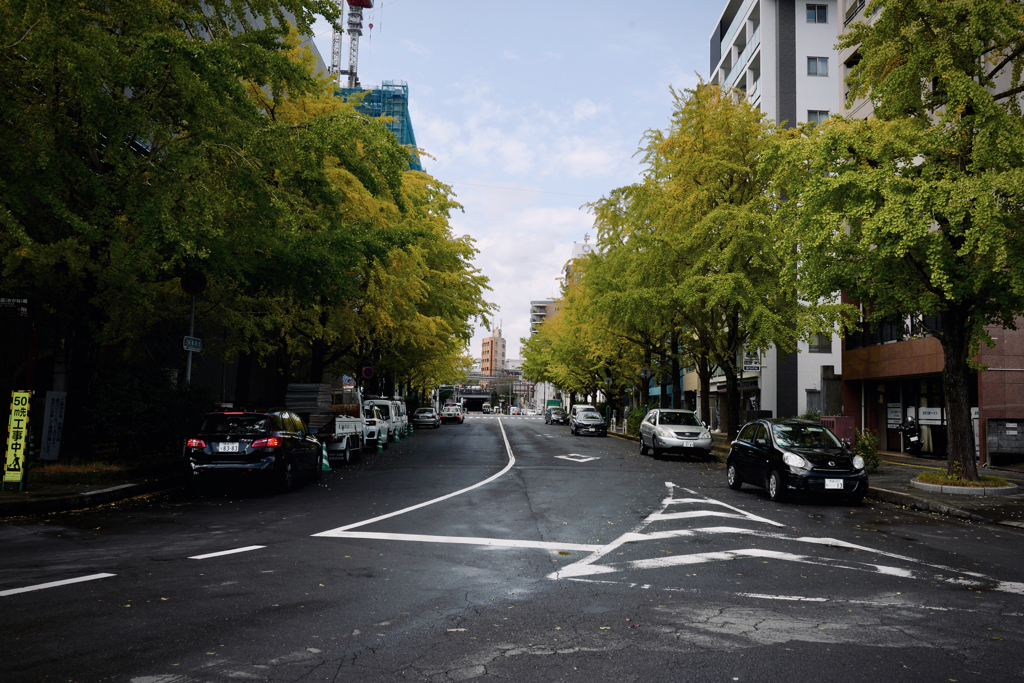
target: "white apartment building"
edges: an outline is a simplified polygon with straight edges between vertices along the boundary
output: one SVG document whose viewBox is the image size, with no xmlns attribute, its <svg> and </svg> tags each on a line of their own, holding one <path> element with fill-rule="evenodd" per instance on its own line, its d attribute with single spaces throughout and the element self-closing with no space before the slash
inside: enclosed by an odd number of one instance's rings
<svg viewBox="0 0 1024 683">
<path fill-rule="evenodd" d="M 786 122 L 787 128 L 803 122 L 819 122 L 832 114 L 843 113 L 845 67 L 841 66 L 836 45 L 845 17 L 837 0 L 810 2 L 791 0 L 729 0 L 710 37 L 710 82 L 743 91 L 750 102 L 775 121 Z M 841 387 L 836 377 L 842 373 L 841 339 L 837 334 L 799 342 L 797 352 L 781 355 L 772 347 L 759 358 L 748 353 L 741 378 L 742 410 L 771 411 L 773 416 L 797 416 L 813 406 L 825 414 L 841 414 Z M 713 398 L 724 397 L 724 377 L 716 377 L 710 385 Z M 712 400 L 712 412 L 718 402 Z"/>
</svg>

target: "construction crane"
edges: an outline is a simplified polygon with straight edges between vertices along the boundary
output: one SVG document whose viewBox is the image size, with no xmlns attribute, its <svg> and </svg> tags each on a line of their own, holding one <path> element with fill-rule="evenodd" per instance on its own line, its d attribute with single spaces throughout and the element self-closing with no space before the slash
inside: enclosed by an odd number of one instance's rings
<svg viewBox="0 0 1024 683">
<path fill-rule="evenodd" d="M 359 39 L 362 34 L 363 22 L 363 9 L 373 9 L 373 0 L 346 0 L 348 7 L 347 32 L 349 36 L 349 48 L 348 69 L 342 69 L 342 32 L 337 29 L 333 30 L 330 72 L 337 75 L 337 85 L 343 88 L 342 76 L 347 75 L 348 79 L 347 87 L 355 88 L 359 85 L 357 76 Z M 334 0 L 338 6 L 340 15 L 344 14 L 343 0 Z"/>
</svg>

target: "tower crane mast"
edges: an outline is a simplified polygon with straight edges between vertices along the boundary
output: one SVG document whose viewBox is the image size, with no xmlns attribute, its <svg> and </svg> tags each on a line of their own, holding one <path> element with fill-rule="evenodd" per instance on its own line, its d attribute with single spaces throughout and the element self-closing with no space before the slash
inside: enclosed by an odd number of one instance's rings
<svg viewBox="0 0 1024 683">
<path fill-rule="evenodd" d="M 374 5 L 374 0 L 345 0 L 344 4 L 348 4 L 347 30 L 349 42 L 348 69 L 342 69 L 342 31 L 335 29 L 332 35 L 332 46 L 330 72 L 337 75 L 337 83 L 339 87 L 343 87 L 342 76 L 347 75 L 347 87 L 355 89 L 358 85 L 358 61 L 359 39 L 362 34 L 363 22 L 363 9 L 372 9 Z M 344 9 L 343 0 L 335 0 L 340 10 Z"/>
</svg>

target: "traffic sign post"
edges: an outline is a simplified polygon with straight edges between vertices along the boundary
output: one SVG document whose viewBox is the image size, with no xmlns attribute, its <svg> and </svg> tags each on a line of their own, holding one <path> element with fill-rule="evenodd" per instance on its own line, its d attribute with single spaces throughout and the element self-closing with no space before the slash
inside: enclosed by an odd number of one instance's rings
<svg viewBox="0 0 1024 683">
<path fill-rule="evenodd" d="M 23 480 L 28 432 L 28 421 L 31 392 L 25 391 L 13 391 L 12 396 L 8 429 L 7 447 L 4 471 L 0 489 L 8 482 L 19 484 L 19 491 L 23 490 Z"/>
</svg>

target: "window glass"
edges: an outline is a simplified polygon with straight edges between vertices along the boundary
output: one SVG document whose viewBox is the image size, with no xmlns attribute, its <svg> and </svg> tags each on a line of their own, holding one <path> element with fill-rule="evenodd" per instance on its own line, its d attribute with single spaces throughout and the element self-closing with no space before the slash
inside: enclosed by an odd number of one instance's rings
<svg viewBox="0 0 1024 683">
<path fill-rule="evenodd" d="M 809 340 L 809 353 L 832 353 L 832 335 L 820 334 L 816 334 Z"/>
<path fill-rule="evenodd" d="M 827 5 L 817 4 L 806 4 L 806 15 L 808 23 L 827 23 Z"/>
<path fill-rule="evenodd" d="M 766 430 L 763 425 L 758 424 L 757 427 L 754 438 L 754 442 L 759 444 L 767 442 L 767 434 Z"/>
<path fill-rule="evenodd" d="M 697 427 L 702 426 L 694 414 L 687 412 L 666 412 L 660 414 L 660 424 L 664 425 L 685 426 L 690 426 Z"/>
<path fill-rule="evenodd" d="M 644 421 L 654 425 L 657 415 L 657 411 L 651 411 L 646 417 Z"/>
<path fill-rule="evenodd" d="M 842 444 L 838 440 L 827 428 L 818 425 L 784 424 L 773 425 L 773 434 L 781 447 L 812 448 L 842 448 Z"/>
<path fill-rule="evenodd" d="M 264 433 L 269 431 L 270 421 L 269 416 L 265 415 L 251 414 L 235 415 L 215 414 L 206 416 L 201 430 L 202 434 L 233 434 L 243 435 Z"/>
<path fill-rule="evenodd" d="M 752 443 L 757 424 L 750 424 L 743 428 L 738 437 L 738 439 L 745 442 Z"/>
<path fill-rule="evenodd" d="M 807 72 L 809 76 L 828 76 L 828 57 L 808 57 L 807 66 Z"/>
<path fill-rule="evenodd" d="M 382 419 L 390 419 L 391 411 L 389 405 L 385 404 L 375 404 L 375 406 L 380 412 Z"/>
<path fill-rule="evenodd" d="M 808 110 L 807 120 L 811 123 L 818 124 L 827 120 L 829 116 L 829 111 L 825 110 Z"/>
</svg>

